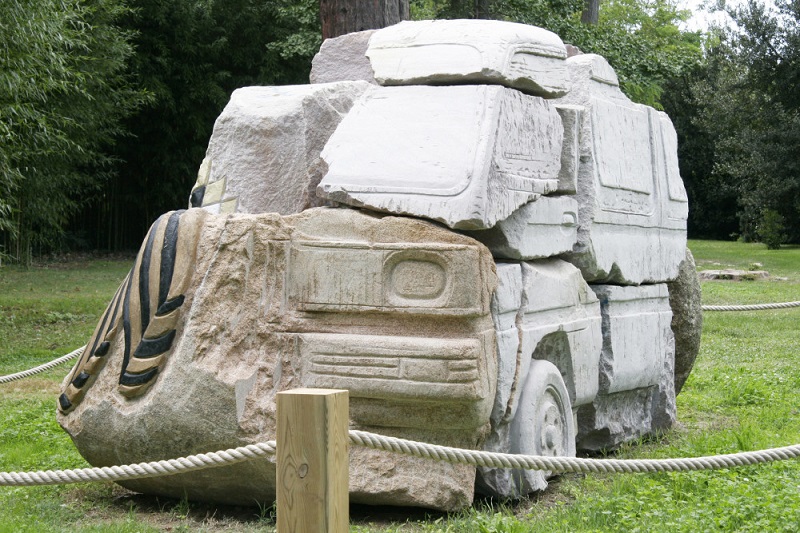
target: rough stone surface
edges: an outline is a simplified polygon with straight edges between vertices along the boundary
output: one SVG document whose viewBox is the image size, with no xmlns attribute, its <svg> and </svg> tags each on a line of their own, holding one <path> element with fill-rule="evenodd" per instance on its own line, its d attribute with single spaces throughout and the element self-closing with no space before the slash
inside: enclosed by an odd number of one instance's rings
<svg viewBox="0 0 800 533">
<path fill-rule="evenodd" d="M 376 30 L 367 30 L 356 32 L 325 40 L 320 49 L 313 59 L 310 75 L 310 84 L 344 81 L 354 81 L 361 80 L 376 84 L 370 61 L 366 56 L 369 40 Z"/>
<path fill-rule="evenodd" d="M 669 297 L 670 304 L 673 315 L 671 325 L 675 338 L 675 391 L 677 395 L 681 390 L 692 369 L 700 347 L 703 320 L 701 294 L 701 288 L 695 262 L 691 252 L 687 247 L 686 256 L 679 269 L 679 276 L 672 282 L 668 283 Z"/>
<path fill-rule="evenodd" d="M 523 206 L 489 230 L 467 233 L 482 242 L 489 248 L 495 258 L 531 260 L 550 257 L 572 251 L 573 246 L 577 241 L 577 228 L 578 206 L 576 199 L 570 196 L 543 196 Z"/>
<path fill-rule="evenodd" d="M 556 97 L 566 93 L 568 86 L 568 74 L 564 62 L 568 52 L 558 35 L 541 28 L 508 22 L 483 20 L 437 20 L 404 22 L 377 31 L 370 40 L 367 52 L 378 82 L 383 85 L 458 84 L 499 84 L 539 96 Z"/>
<path fill-rule="evenodd" d="M 490 253 L 476 241 L 423 221 L 363 214 L 355 210 L 318 208 L 296 215 L 212 215 L 196 209 L 180 215 L 180 223 L 195 236 L 196 254 L 189 248 L 175 266 L 173 286 L 181 290 L 172 336 L 147 387 L 131 395 L 120 383 L 120 372 L 130 368 L 153 329 L 144 326 L 138 317 L 157 323 L 165 307 L 146 304 L 158 301 L 164 272 L 157 227 L 154 245 L 139 252 L 128 297 L 111 303 L 123 307 L 99 325 L 97 338 L 107 339 L 106 327 L 127 332 L 112 337 L 101 358 L 105 364 L 98 369 L 91 352 L 82 357 L 63 386 L 67 392 L 85 370 L 95 369 L 91 381 L 76 383 L 83 394 L 57 416 L 86 460 L 97 466 L 156 460 L 239 446 L 275 438 L 275 393 L 295 387 L 330 387 L 350 389 L 351 427 L 455 446 L 480 448 L 486 433 L 496 385 L 495 340 L 489 305 L 496 281 Z M 352 502 L 421 506 L 449 510 L 463 507 L 472 501 L 475 469 L 373 452 L 353 447 L 350 456 Z M 174 476 L 124 482 L 126 487 L 147 493 L 236 504 L 271 503 L 275 494 L 275 464 L 265 460 Z"/>
<path fill-rule="evenodd" d="M 329 168 L 318 189 L 318 194 L 330 200 L 397 214 L 405 214 L 432 219 L 457 229 L 480 229 L 489 228 L 532 199 L 555 190 L 560 166 L 563 131 L 558 113 L 547 101 L 499 86 L 464 86 L 442 87 L 415 86 L 411 87 L 375 87 L 346 116 L 323 150 L 322 157 Z"/>
<path fill-rule="evenodd" d="M 616 74 L 602 57 L 590 53 L 568 58 L 572 84 L 570 92 L 557 103 L 584 106 L 581 121 L 578 178 L 579 223 L 578 244 L 568 259 L 579 267 L 587 281 L 629 285 L 664 282 L 676 278 L 686 245 L 687 196 L 678 170 L 676 133 L 668 117 L 648 107 L 633 103 L 620 91 Z"/>
<path fill-rule="evenodd" d="M 582 106 L 577 106 L 562 104 L 555 107 L 561 118 L 564 131 L 564 135 L 561 160 L 561 168 L 559 172 L 557 193 L 565 194 L 575 194 L 577 190 L 578 173 L 580 166 L 580 135 L 584 109 Z"/>
<path fill-rule="evenodd" d="M 515 450 L 519 453 L 533 453 L 514 439 L 511 427 L 518 413 L 519 403 L 533 359 L 551 362 L 560 372 L 571 404 L 577 407 L 591 402 L 599 390 L 598 369 L 602 343 L 600 305 L 596 297 L 575 267 L 561 260 L 550 259 L 532 262 L 497 264 L 498 288 L 492 301 L 492 314 L 494 318 L 498 345 L 498 372 L 497 393 L 492 413 L 492 429 L 484 448 L 490 451 L 504 451 Z M 485 493 L 505 497 L 520 496 L 528 491 L 517 482 L 520 476 L 508 470 L 481 468 L 479 472 L 479 490 Z M 541 490 L 546 484 L 542 478 L 540 486 L 526 488 Z"/>
<path fill-rule="evenodd" d="M 312 85 L 273 87 L 248 87 L 236 90 L 215 124 L 204 161 L 192 192 L 191 205 L 217 213 L 253 213 L 274 212 L 288 215 L 323 203 L 315 195 L 315 188 L 327 169 L 319 156 L 329 137 L 356 100 L 371 85 L 362 81 Z"/>
<path fill-rule="evenodd" d="M 614 449 L 622 443 L 669 427 L 676 418 L 674 379 L 674 337 L 670 326 L 672 317 L 666 284 L 633 287 L 603 285 L 591 286 L 601 301 L 603 345 L 600 363 L 600 392 L 591 404 L 583 405 L 578 411 L 578 448 L 588 450 Z"/>
</svg>

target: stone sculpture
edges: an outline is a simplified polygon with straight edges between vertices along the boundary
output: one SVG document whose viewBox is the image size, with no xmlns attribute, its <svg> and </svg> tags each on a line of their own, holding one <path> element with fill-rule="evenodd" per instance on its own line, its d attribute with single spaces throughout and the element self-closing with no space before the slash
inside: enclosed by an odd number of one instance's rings
<svg viewBox="0 0 800 533">
<path fill-rule="evenodd" d="M 599 450 L 670 427 L 675 418 L 675 372 L 687 373 L 684 355 L 677 371 L 671 315 L 693 316 L 697 306 L 668 300 L 697 299 L 688 274 L 675 282 L 685 250 L 686 196 L 678 173 L 674 130 L 666 115 L 629 101 L 619 90 L 613 69 L 598 55 L 568 55 L 559 37 L 538 28 L 494 21 L 424 21 L 341 37 L 325 43 L 314 63 L 312 86 L 239 89 L 218 120 L 186 211 L 166 214 L 151 228 L 133 267 L 63 387 L 57 418 L 90 464 L 105 465 L 163 459 L 275 438 L 275 393 L 294 387 L 347 388 L 351 394 L 351 427 L 451 446 L 529 454 L 574 455 L 577 448 Z M 353 448 L 350 459 L 350 500 L 453 510 L 469 505 L 475 491 L 513 498 L 547 486 L 547 473 L 470 468 Z M 241 504 L 271 502 L 275 494 L 275 464 L 267 460 L 174 476 L 123 483 L 142 492 Z M 697 320 L 681 320 L 684 339 L 699 327 Z"/>
</svg>

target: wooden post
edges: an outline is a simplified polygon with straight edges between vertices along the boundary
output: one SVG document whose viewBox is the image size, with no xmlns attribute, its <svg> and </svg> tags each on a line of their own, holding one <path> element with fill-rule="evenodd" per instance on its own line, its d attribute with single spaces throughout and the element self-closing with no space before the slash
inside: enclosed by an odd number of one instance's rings
<svg viewBox="0 0 800 533">
<path fill-rule="evenodd" d="M 349 401 L 348 391 L 321 389 L 298 389 L 277 394 L 277 532 L 282 533 L 346 533 L 349 529 L 349 494 L 348 485 L 349 463 L 348 447 Z"/>
</svg>

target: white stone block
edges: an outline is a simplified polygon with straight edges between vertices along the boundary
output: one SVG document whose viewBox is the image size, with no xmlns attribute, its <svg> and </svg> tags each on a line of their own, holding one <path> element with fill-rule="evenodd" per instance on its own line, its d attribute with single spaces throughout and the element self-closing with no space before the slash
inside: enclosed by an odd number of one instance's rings
<svg viewBox="0 0 800 533">
<path fill-rule="evenodd" d="M 367 30 L 359 32 L 350 33 L 338 37 L 327 39 L 323 42 L 319 51 L 313 58 L 310 76 L 310 83 L 315 84 L 342 81 L 354 81 L 361 80 L 376 84 L 370 62 L 366 56 L 369 40 L 376 30 Z"/>
<path fill-rule="evenodd" d="M 556 365 L 564 377 L 573 405 L 578 406 L 591 402 L 598 390 L 598 371 L 601 347 L 601 324 L 600 303 L 577 269 L 565 261 L 553 259 L 522 263 L 525 300 L 522 322 L 522 357 L 521 362 L 523 374 L 527 372 L 525 365 L 532 359 L 545 359 Z"/>
<path fill-rule="evenodd" d="M 559 37 L 553 33 L 538 27 L 502 21 L 478 20 L 431 20 L 425 21 L 403 22 L 377 31 L 370 40 L 367 53 L 378 82 L 383 85 L 458 84 L 499 84 L 544 97 L 562 96 L 568 89 L 568 76 L 564 62 L 567 55 L 565 46 Z"/>
<path fill-rule="evenodd" d="M 543 196 L 523 206 L 492 228 L 484 231 L 468 232 L 468 234 L 485 244 L 496 258 L 530 260 L 550 257 L 572 251 L 574 245 L 577 241 L 578 204 L 576 198 L 569 196 Z"/>
<path fill-rule="evenodd" d="M 206 155 L 191 196 L 191 205 L 217 213 L 255 213 L 274 212 L 288 215 L 323 203 L 315 195 L 315 189 L 326 169 L 320 158 L 320 152 L 342 118 L 370 84 L 362 81 L 312 85 L 272 87 L 247 87 L 236 90 L 215 124 Z"/>
<path fill-rule="evenodd" d="M 356 104 L 331 137 L 321 155 L 329 168 L 318 189 L 319 195 L 330 200 L 387 212 L 429 218 L 459 229 L 484 229 L 492 226 L 532 199 L 555 190 L 560 164 L 563 132 L 559 115 L 547 101 L 499 86 L 374 87 Z"/>
<path fill-rule="evenodd" d="M 521 312 L 523 288 L 522 277 L 522 269 L 520 263 L 497 263 L 496 268 L 498 280 L 498 285 L 492 300 L 492 316 L 494 321 L 497 344 L 498 373 L 497 388 L 492 415 L 492 423 L 496 427 L 508 419 L 511 394 L 515 381 L 515 375 L 518 370 L 519 359 L 518 354 L 520 342 L 518 324 Z"/>
<path fill-rule="evenodd" d="M 677 156 L 677 139 L 674 128 L 666 115 L 646 106 L 633 103 L 619 90 L 616 74 L 602 57 L 590 54 L 573 56 L 567 60 L 572 77 L 572 90 L 558 103 L 585 107 L 581 122 L 578 179 L 579 222 L 578 245 L 568 259 L 579 267 L 588 281 L 630 285 L 667 281 L 675 278 L 684 256 L 688 210 L 687 197 L 679 174 Z"/>
<path fill-rule="evenodd" d="M 596 285 L 591 287 L 600 299 L 604 322 L 604 341 L 601 365 L 601 380 L 604 392 L 611 393 L 657 385 L 668 347 L 665 343 L 666 333 L 671 330 L 672 315 L 666 284 L 629 287 L 606 285 Z"/>
<path fill-rule="evenodd" d="M 672 315 L 666 284 L 631 287 L 600 285 L 591 287 L 600 299 L 603 319 L 603 346 L 600 364 L 600 392 L 591 404 L 582 406 L 578 412 L 579 428 L 578 443 L 580 448 L 592 450 L 613 449 L 622 443 L 669 427 L 675 417 L 674 361 L 674 338 L 671 326 Z"/>
<path fill-rule="evenodd" d="M 561 167 L 558 178 L 558 185 L 557 192 L 564 194 L 575 194 L 577 190 L 577 182 L 580 163 L 580 132 L 584 109 L 582 106 L 576 106 L 563 104 L 555 106 L 562 120 L 564 135 L 561 162 Z"/>
<path fill-rule="evenodd" d="M 499 285 L 492 307 L 496 327 L 508 327 L 514 314 L 514 327 L 497 330 L 498 350 L 498 371 L 497 394 L 492 414 L 491 432 L 484 446 L 486 450 L 502 452 L 526 448 L 514 440 L 514 433 L 509 430 L 516 417 L 533 360 L 544 360 L 555 365 L 563 379 L 572 407 L 591 404 L 599 390 L 599 363 L 602 344 L 600 303 L 577 269 L 565 261 L 549 259 L 515 264 L 498 264 Z M 521 496 L 523 488 L 514 481 L 516 474 L 508 470 L 481 468 L 479 472 L 479 491 L 504 497 Z M 507 330 L 519 336 L 519 342 L 503 344 Z M 521 283 L 522 290 L 512 289 L 513 283 Z M 516 354 L 511 351 L 510 346 L 517 346 Z"/>
</svg>

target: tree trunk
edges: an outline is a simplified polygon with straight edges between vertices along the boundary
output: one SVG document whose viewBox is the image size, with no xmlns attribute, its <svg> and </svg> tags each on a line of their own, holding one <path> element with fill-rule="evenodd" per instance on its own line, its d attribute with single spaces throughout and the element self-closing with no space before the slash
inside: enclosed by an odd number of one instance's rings
<svg viewBox="0 0 800 533">
<path fill-rule="evenodd" d="M 475 0 L 475 19 L 491 19 L 490 7 L 491 9 L 491 0 Z"/>
<path fill-rule="evenodd" d="M 599 10 L 600 0 L 585 0 L 585 6 L 581 16 L 581 22 L 585 24 L 589 24 L 594 25 L 598 23 L 599 17 Z"/>
<path fill-rule="evenodd" d="M 322 24 L 322 33 L 323 39 L 333 38 L 348 33 L 372 29 L 377 29 L 392 25 L 409 18 L 409 0 L 320 0 L 320 17 Z"/>
</svg>

